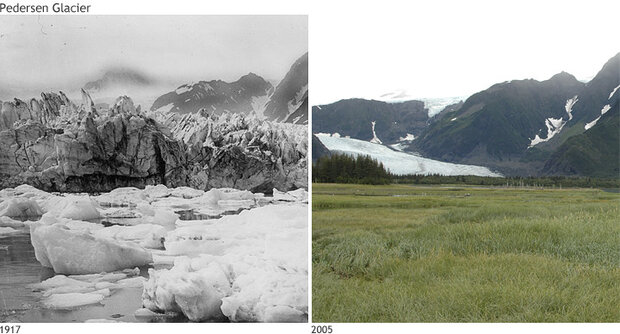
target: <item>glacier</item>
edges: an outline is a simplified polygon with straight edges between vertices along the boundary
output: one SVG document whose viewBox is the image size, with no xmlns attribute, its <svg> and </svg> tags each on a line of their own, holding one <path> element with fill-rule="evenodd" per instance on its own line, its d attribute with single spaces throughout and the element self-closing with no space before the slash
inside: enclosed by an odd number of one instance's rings
<svg viewBox="0 0 620 334">
<path fill-rule="evenodd" d="M 430 159 L 408 153 L 395 151 L 383 145 L 373 143 L 355 139 L 337 137 L 326 134 L 316 134 L 317 138 L 331 151 L 337 151 L 354 155 L 368 155 L 381 162 L 391 173 L 403 175 L 408 174 L 422 174 L 427 175 L 431 174 L 452 175 L 466 175 L 489 176 L 498 177 L 503 175 L 492 171 L 485 167 L 479 166 L 448 163 Z"/>
</svg>

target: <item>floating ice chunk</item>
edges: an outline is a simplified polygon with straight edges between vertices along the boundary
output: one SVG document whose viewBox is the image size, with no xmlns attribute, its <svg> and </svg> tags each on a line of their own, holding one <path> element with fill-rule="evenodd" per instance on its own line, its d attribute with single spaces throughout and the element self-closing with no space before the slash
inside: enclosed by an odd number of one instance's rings
<svg viewBox="0 0 620 334">
<path fill-rule="evenodd" d="M 56 309 L 69 309 L 73 308 L 87 305 L 100 303 L 104 298 L 104 294 L 100 293 L 96 293 L 74 293 L 54 294 L 46 298 L 42 301 L 45 306 L 49 308 Z"/>
<path fill-rule="evenodd" d="M 10 227 L 14 228 L 17 227 L 22 227 L 26 225 L 24 222 L 12 219 L 12 218 L 5 216 L 0 216 L 0 227 Z"/>
<path fill-rule="evenodd" d="M 124 187 L 115 189 L 108 193 L 106 193 L 96 197 L 95 199 L 99 204 L 103 206 L 118 207 L 124 206 L 135 207 L 137 204 L 146 200 L 146 196 L 143 190 L 133 187 Z"/>
<path fill-rule="evenodd" d="M 44 212 L 36 201 L 32 199 L 24 198 L 10 198 L 0 203 L 0 216 L 17 217 L 34 217 L 41 216 Z"/>
<path fill-rule="evenodd" d="M 89 320 L 85 320 L 84 323 L 121 323 L 123 322 L 115 320 L 107 319 L 87 319 Z"/>
<path fill-rule="evenodd" d="M 146 308 L 140 308 L 134 312 L 134 316 L 137 318 L 144 318 L 157 317 L 162 316 L 162 314 L 154 312 Z"/>
<path fill-rule="evenodd" d="M 35 257 L 43 266 L 53 268 L 55 272 L 69 274 L 83 274 L 109 272 L 125 268 L 146 265 L 152 261 L 151 253 L 134 243 L 98 238 L 86 233 L 74 232 L 62 226 L 33 224 L 31 228 L 31 241 L 35 251 Z"/>
<path fill-rule="evenodd" d="M 223 298 L 231 293 L 231 284 L 224 269 L 218 263 L 212 262 L 205 268 L 195 272 L 189 272 L 177 269 L 156 271 L 149 268 L 149 280 L 145 283 L 143 293 L 143 305 L 150 310 L 162 312 L 169 311 L 181 312 L 192 321 L 197 321 L 224 318 L 220 308 Z"/>
<path fill-rule="evenodd" d="M 179 188 L 175 188 L 171 191 L 170 195 L 174 197 L 178 197 L 182 198 L 189 199 L 201 196 L 205 193 L 203 190 L 199 190 L 188 187 L 177 187 Z"/>
<path fill-rule="evenodd" d="M 273 197 L 274 201 L 278 201 L 299 202 L 307 202 L 308 196 L 307 191 L 301 188 L 293 191 L 286 192 L 282 192 L 274 188 L 273 191 Z"/>
<path fill-rule="evenodd" d="M 227 216 L 204 223 L 181 226 L 167 234 L 165 239 L 166 251 L 157 251 L 155 258 L 159 261 L 170 261 L 170 254 L 185 255 L 176 258 L 171 270 L 149 270 L 149 280 L 144 284 L 143 305 L 149 309 L 158 312 L 181 312 L 192 320 L 205 320 L 219 317 L 223 314 L 233 321 L 307 321 L 308 308 L 307 265 L 307 204 L 291 203 L 266 206 L 244 211 L 235 216 Z"/>
<path fill-rule="evenodd" d="M 179 215 L 169 210 L 155 209 L 154 211 L 153 224 L 161 225 L 170 227 L 174 225 L 176 221 L 179 217 Z"/>
<path fill-rule="evenodd" d="M 137 276 L 137 277 L 128 278 L 117 281 L 117 286 L 120 287 L 137 287 L 142 288 L 146 280 L 145 278 L 141 276 Z"/>
<path fill-rule="evenodd" d="M 307 283 L 307 274 L 299 273 L 291 273 L 281 270 L 256 268 L 246 274 L 240 275 L 235 281 L 233 288 L 236 293 L 222 300 L 222 311 L 231 321 L 270 322 L 300 322 L 307 321 L 307 306 L 308 302 Z"/>
<path fill-rule="evenodd" d="M 146 248 L 159 248 L 163 247 L 162 241 L 167 232 L 167 231 L 162 225 L 148 224 L 140 224 L 133 226 L 119 226 L 119 225 L 103 228 L 93 232 L 93 235 L 102 238 L 115 239 L 135 242 Z"/>
<path fill-rule="evenodd" d="M 150 185 L 147 185 L 144 190 L 144 194 L 147 196 L 147 200 L 150 202 L 155 199 L 170 196 L 171 190 L 163 184 L 159 184 L 154 186 Z"/>
<path fill-rule="evenodd" d="M 9 234 L 18 233 L 21 231 L 10 227 L 0 227 L 0 235 Z"/>
<path fill-rule="evenodd" d="M 65 198 L 62 204 L 62 209 L 60 209 L 59 217 L 77 220 L 88 220 L 100 218 L 100 214 L 96 206 L 96 203 L 87 197 L 70 196 Z"/>
</svg>

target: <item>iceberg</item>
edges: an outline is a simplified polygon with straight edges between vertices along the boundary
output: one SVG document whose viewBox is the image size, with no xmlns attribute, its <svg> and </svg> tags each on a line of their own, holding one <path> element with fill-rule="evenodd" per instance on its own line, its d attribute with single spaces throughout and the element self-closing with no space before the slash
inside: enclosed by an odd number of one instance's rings
<svg viewBox="0 0 620 334">
<path fill-rule="evenodd" d="M 5 216 L 14 218 L 19 217 L 27 218 L 28 217 L 34 217 L 41 216 L 44 212 L 36 201 L 32 199 L 26 198 L 10 198 L 0 202 L 0 216 Z"/>
<path fill-rule="evenodd" d="M 52 268 L 56 273 L 73 274 L 85 274 L 107 272 L 133 267 L 146 265 L 152 262 L 152 257 L 151 253 L 134 243 L 95 237 L 88 233 L 73 231 L 66 227 L 58 224 L 50 225 L 34 224 L 30 226 L 31 236 L 31 241 L 35 251 L 35 257 L 43 266 Z"/>
<path fill-rule="evenodd" d="M 180 224 L 175 230 L 168 232 L 165 238 L 165 254 L 176 256 L 172 269 L 149 270 L 149 278 L 145 283 L 142 297 L 144 307 L 155 312 L 177 312 L 183 314 L 193 321 L 211 320 L 226 317 L 232 321 L 289 322 L 307 321 L 308 314 L 307 223 L 307 204 L 302 203 L 304 196 L 302 190 L 286 196 L 296 202 L 275 204 L 243 211 L 239 214 L 190 224 Z M 158 258 L 165 255 L 158 254 Z"/>
</svg>

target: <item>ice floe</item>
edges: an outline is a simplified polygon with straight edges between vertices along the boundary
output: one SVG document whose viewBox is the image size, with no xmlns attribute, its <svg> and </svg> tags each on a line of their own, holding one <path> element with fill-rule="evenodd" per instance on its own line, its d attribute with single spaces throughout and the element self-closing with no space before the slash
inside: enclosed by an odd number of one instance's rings
<svg viewBox="0 0 620 334">
<path fill-rule="evenodd" d="M 307 304 L 308 300 L 307 279 L 307 205 L 299 202 L 285 204 L 273 204 L 244 211 L 237 215 L 225 216 L 214 221 L 206 221 L 202 224 L 184 226 L 168 233 L 165 240 L 166 253 L 172 253 L 177 256 L 171 269 L 149 270 L 149 280 L 144 284 L 143 303 L 147 308 L 157 312 L 181 312 L 193 321 L 215 319 L 225 316 L 232 321 L 307 321 Z M 299 191 L 286 198 L 303 198 L 303 192 Z"/>
<path fill-rule="evenodd" d="M 144 188 L 121 188 L 94 197 L 87 194 L 50 194 L 25 185 L 0 191 L 0 202 L 3 214 L 0 218 L 0 234 L 30 231 L 36 259 L 44 266 L 53 269 L 56 275 L 32 287 L 41 293 L 41 305 L 53 309 L 74 309 L 102 303 L 119 289 L 143 289 L 143 305 L 147 308 L 136 311 L 135 317 L 156 317 L 168 314 L 181 314 L 194 321 L 211 320 L 252 321 L 307 321 L 308 295 L 307 241 L 308 225 L 308 194 L 305 188 L 283 193 L 273 188 L 273 196 L 227 188 L 204 191 L 185 187 L 173 188 L 157 185 Z M 138 267 L 150 266 L 148 280 L 139 275 Z M 11 215 L 21 218 L 33 215 L 33 222 L 14 220 Z"/>
<path fill-rule="evenodd" d="M 142 287 L 145 280 L 144 277 L 137 276 L 140 272 L 138 268 L 129 270 L 125 270 L 121 272 L 66 276 L 61 274 L 52 277 L 40 283 L 30 285 L 36 291 L 40 291 L 43 297 L 41 302 L 45 307 L 55 309 L 70 309 L 93 304 L 98 304 L 119 289 L 130 287 Z"/>
<path fill-rule="evenodd" d="M 53 268 L 55 272 L 66 274 L 82 274 L 108 272 L 131 267 L 147 265 L 152 262 L 152 254 L 142 247 L 133 243 L 96 237 L 87 232 L 73 231 L 67 227 L 60 224 L 46 225 L 34 224 L 30 226 L 31 239 L 35 252 L 36 259 L 45 267 Z"/>
</svg>

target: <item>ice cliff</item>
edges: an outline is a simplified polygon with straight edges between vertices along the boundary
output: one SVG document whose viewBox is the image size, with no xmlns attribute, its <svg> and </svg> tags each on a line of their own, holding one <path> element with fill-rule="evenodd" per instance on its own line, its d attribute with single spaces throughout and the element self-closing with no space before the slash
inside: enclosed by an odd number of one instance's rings
<svg viewBox="0 0 620 334">
<path fill-rule="evenodd" d="M 203 110 L 185 115 L 145 112 L 127 96 L 120 96 L 108 110 L 96 110 L 90 96 L 82 90 L 82 101 L 78 104 L 73 103 L 62 93 L 42 93 L 41 98 L 24 101 L 17 99 L 11 102 L 3 102 L 0 111 L 0 189 L 26 183 L 50 191 L 90 192 L 111 190 L 119 187 L 164 184 L 170 186 L 191 186 L 195 188 L 231 187 L 266 192 L 273 188 L 288 189 L 307 187 L 306 155 L 307 151 L 306 127 L 287 124 L 276 124 L 244 116 L 225 113 L 218 116 L 210 115 Z"/>
</svg>

